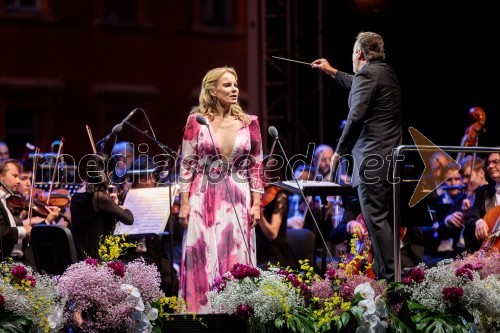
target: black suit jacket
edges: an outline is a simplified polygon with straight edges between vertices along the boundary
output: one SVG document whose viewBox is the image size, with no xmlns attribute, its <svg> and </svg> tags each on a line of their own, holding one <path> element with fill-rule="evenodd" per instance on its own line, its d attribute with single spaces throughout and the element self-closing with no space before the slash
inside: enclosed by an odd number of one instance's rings
<svg viewBox="0 0 500 333">
<path fill-rule="evenodd" d="M 10 256 L 14 246 L 17 242 L 19 233 L 17 227 L 11 227 L 10 222 L 7 211 L 4 205 L 0 201 L 0 225 L 1 245 L 2 257 L 6 257 Z"/>
<path fill-rule="evenodd" d="M 353 186 L 358 185 L 360 180 L 367 182 L 373 182 L 373 177 L 379 177 L 386 180 L 390 162 L 385 158 L 392 153 L 392 149 L 401 144 L 402 133 L 401 122 L 401 93 L 398 80 L 392 68 L 387 64 L 381 61 L 370 61 L 354 75 L 338 71 L 335 77 L 336 82 L 340 85 L 350 89 L 348 101 L 349 112 L 345 126 L 335 151 L 340 155 L 352 153 L 354 159 Z M 377 155 L 379 165 L 367 167 L 365 157 Z M 366 172 L 374 169 L 378 170 Z"/>
<path fill-rule="evenodd" d="M 477 220 L 482 219 L 488 210 L 489 210 L 495 206 L 495 198 L 496 194 L 495 189 L 495 183 L 492 182 L 476 189 L 474 202 L 472 208 L 465 214 L 465 229 L 463 235 L 467 251 L 473 252 L 478 250 L 481 248 L 482 242 L 475 238 L 475 229 Z"/>
</svg>

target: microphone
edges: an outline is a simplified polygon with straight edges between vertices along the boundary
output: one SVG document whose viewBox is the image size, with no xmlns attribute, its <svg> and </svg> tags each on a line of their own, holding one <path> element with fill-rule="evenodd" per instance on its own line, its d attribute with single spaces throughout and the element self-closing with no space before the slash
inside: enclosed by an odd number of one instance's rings
<svg viewBox="0 0 500 333">
<path fill-rule="evenodd" d="M 271 126 L 268 128 L 268 132 L 274 139 L 270 152 L 269 156 L 271 157 L 272 156 L 277 142 L 279 138 L 278 135 L 278 131 L 275 126 Z"/>
<path fill-rule="evenodd" d="M 242 227 L 240 219 L 237 212 L 233 197 L 230 190 L 227 180 L 224 175 L 223 178 L 226 188 L 228 194 L 230 198 L 233 209 L 242 235 L 244 236 L 243 239 L 250 263 L 251 267 L 255 265 L 252 261 L 251 253 L 248 246 L 246 239 L 245 234 Z M 220 156 L 217 152 L 217 150 L 215 142 L 207 120 L 203 115 L 197 113 L 196 117 L 196 121 L 201 125 L 205 125 L 210 135 L 214 151 L 217 157 L 221 164 L 223 164 L 223 162 L 220 157 Z M 205 163 L 207 163 L 209 159 L 205 158 Z"/>
<path fill-rule="evenodd" d="M 208 128 L 208 123 L 207 119 L 200 114 L 199 114 L 197 115 L 196 116 L 196 121 L 201 125 L 206 125 Z"/>
<path fill-rule="evenodd" d="M 118 124 L 116 125 L 112 128 L 112 133 L 115 134 L 116 134 L 122 131 L 123 125 L 135 114 L 138 109 L 137 108 L 133 110 Z"/>
<path fill-rule="evenodd" d="M 303 190 L 294 174 L 294 171 L 291 166 L 289 160 L 283 147 L 279 139 L 277 130 L 274 126 L 270 126 L 268 130 L 269 134 L 275 138 L 275 143 L 277 142 L 286 161 L 287 165 L 291 172 L 292 177 L 296 184 L 302 198 L 306 204 L 309 213 L 313 221 L 317 231 L 317 233 L 321 239 L 326 251 L 332 262 L 334 260 L 332 255 L 322 234 L 313 212 L 312 211 L 310 206 L 310 202 L 307 200 Z M 274 142 L 273 145 L 274 147 Z"/>
</svg>

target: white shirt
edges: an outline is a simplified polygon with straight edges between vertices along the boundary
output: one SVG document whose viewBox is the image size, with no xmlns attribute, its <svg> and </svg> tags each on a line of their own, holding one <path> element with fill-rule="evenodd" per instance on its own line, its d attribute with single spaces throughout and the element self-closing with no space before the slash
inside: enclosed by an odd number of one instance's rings
<svg viewBox="0 0 500 333">
<path fill-rule="evenodd" d="M 7 212 L 11 227 L 16 227 L 18 230 L 18 242 L 15 244 L 10 256 L 18 257 L 23 256 L 22 244 L 22 240 L 26 237 L 26 229 L 22 226 L 17 226 L 14 218 L 7 205 L 6 200 L 6 199 L 10 196 L 1 189 L 0 190 L 0 200 L 5 208 Z"/>
</svg>

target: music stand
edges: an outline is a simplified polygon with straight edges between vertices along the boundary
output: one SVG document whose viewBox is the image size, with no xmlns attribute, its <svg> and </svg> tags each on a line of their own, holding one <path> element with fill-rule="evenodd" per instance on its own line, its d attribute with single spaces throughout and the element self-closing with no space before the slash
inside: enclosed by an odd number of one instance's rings
<svg viewBox="0 0 500 333">
<path fill-rule="evenodd" d="M 306 196 L 319 196 L 321 200 L 321 219 L 322 223 L 326 223 L 326 207 L 328 204 L 327 196 L 344 196 L 353 195 L 357 192 L 355 188 L 348 186 L 342 186 L 334 182 L 313 180 L 299 180 L 297 181 L 287 181 L 277 182 L 275 185 L 292 193 Z M 325 248 L 322 252 L 322 263 L 323 271 L 326 271 L 326 263 Z M 316 226 L 316 233 L 320 233 L 319 226 Z"/>
</svg>

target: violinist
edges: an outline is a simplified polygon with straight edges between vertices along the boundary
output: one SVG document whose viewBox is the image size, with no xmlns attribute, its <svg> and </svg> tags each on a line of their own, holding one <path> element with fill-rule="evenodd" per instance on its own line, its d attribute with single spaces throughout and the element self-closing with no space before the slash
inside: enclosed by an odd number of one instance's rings
<svg viewBox="0 0 500 333">
<path fill-rule="evenodd" d="M 8 198 L 16 193 L 19 187 L 20 181 L 19 176 L 22 169 L 22 165 L 18 160 L 12 159 L 7 159 L 0 162 L 0 178 L 1 182 L 0 189 L 0 225 L 1 247 L 1 258 L 10 257 L 17 261 L 24 263 L 25 259 L 24 257 L 23 240 L 30 237 L 32 225 L 24 225 L 20 219 L 14 217 L 9 208 L 7 202 Z"/>
<path fill-rule="evenodd" d="M 291 247 L 286 240 L 288 205 L 288 193 L 274 184 L 278 181 L 284 180 L 284 175 L 285 165 L 279 164 L 277 159 L 273 157 L 264 159 L 266 167 L 264 175 L 264 186 L 265 190 L 261 202 L 261 217 L 256 228 L 257 260 L 257 265 L 263 269 L 268 268 L 268 263 L 285 267 L 289 266 L 296 269 L 300 267 Z"/>
<path fill-rule="evenodd" d="M 81 187 L 77 193 L 73 194 L 70 204 L 70 209 L 72 222 L 71 226 L 77 252 L 78 259 L 83 260 L 89 257 L 99 259 L 98 250 L 101 238 L 113 234 L 117 221 L 120 221 L 127 225 L 132 225 L 135 220 L 131 211 L 118 205 L 118 199 L 116 194 L 108 194 L 109 179 L 111 174 L 107 172 L 108 161 L 107 156 L 92 154 L 86 165 L 84 186 Z"/>
<path fill-rule="evenodd" d="M 465 244 L 468 251 L 473 252 L 480 250 L 483 243 L 487 240 L 491 233 L 496 221 L 491 224 L 489 224 L 485 217 L 487 212 L 500 205 L 500 154 L 495 152 L 488 155 L 485 161 L 486 170 L 489 181 L 487 184 L 476 189 L 474 202 L 470 210 L 466 213 L 465 220 L 465 227 L 464 234 Z"/>
<path fill-rule="evenodd" d="M 475 158 L 471 155 L 465 157 L 461 162 L 462 167 L 461 167 L 460 171 L 466 191 L 466 197 L 462 203 L 463 207 L 461 208 L 465 211 L 469 209 L 472 205 L 474 201 L 475 193 L 476 189 L 482 186 L 487 185 L 486 173 L 484 164 L 484 160 L 476 156 Z"/>
<path fill-rule="evenodd" d="M 44 202 L 37 199 L 35 203 L 33 200 L 35 206 L 40 206 L 44 213 L 48 214 L 37 214 L 36 210 L 32 210 L 32 217 L 27 216 L 29 208 L 28 206 L 19 212 L 19 216 L 23 221 L 23 225 L 29 224 L 33 225 L 42 223 L 47 224 L 58 224 L 68 228 L 69 222 L 69 218 L 65 219 L 61 216 L 61 208 L 57 206 L 52 206 L 44 203 Z M 23 168 L 20 174 L 20 183 L 18 189 L 19 194 L 29 203 L 33 173 L 29 165 L 24 162 Z"/>
</svg>

